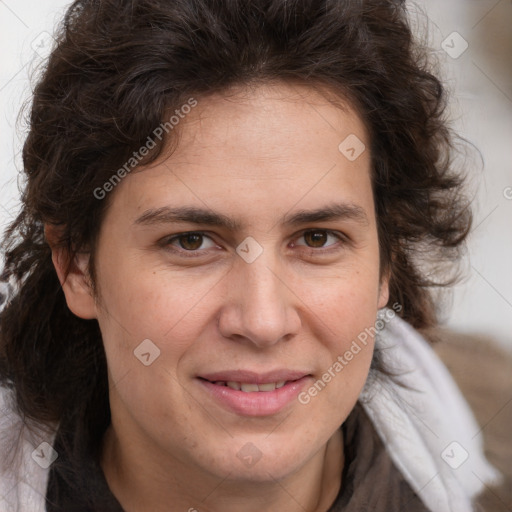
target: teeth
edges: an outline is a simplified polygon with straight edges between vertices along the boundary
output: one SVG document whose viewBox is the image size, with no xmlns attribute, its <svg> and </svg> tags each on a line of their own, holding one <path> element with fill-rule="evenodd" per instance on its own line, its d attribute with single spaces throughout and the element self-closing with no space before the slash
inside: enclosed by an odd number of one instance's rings
<svg viewBox="0 0 512 512">
<path fill-rule="evenodd" d="M 259 386 L 256 384 L 251 384 L 241 383 L 241 391 L 246 392 L 255 392 L 259 391 Z"/>
<path fill-rule="evenodd" d="M 284 380 L 276 382 L 259 384 L 251 383 L 244 383 L 233 381 L 219 381 L 213 382 L 217 385 L 226 386 L 234 390 L 240 390 L 244 392 L 269 392 L 283 387 L 287 383 Z"/>
<path fill-rule="evenodd" d="M 262 384 L 258 385 L 259 391 L 265 391 L 263 392 L 270 391 L 274 391 L 276 388 L 276 384 L 274 383 L 264 383 L 266 384 Z"/>
</svg>

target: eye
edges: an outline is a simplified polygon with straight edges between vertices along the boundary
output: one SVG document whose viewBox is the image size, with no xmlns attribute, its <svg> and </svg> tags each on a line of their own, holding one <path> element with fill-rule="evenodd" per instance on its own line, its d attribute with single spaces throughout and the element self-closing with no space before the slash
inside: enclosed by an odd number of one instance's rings
<svg viewBox="0 0 512 512">
<path fill-rule="evenodd" d="M 335 244 L 341 240 L 341 236 L 327 230 L 317 229 L 305 231 L 302 235 L 294 245 L 301 245 L 306 246 L 312 248 L 322 248 L 331 246 Z M 304 243 L 300 242 L 303 238 Z"/>
<path fill-rule="evenodd" d="M 188 232 L 173 236 L 169 238 L 165 241 L 165 245 L 190 252 L 208 249 L 216 247 L 216 245 L 211 238 L 200 232 Z"/>
</svg>

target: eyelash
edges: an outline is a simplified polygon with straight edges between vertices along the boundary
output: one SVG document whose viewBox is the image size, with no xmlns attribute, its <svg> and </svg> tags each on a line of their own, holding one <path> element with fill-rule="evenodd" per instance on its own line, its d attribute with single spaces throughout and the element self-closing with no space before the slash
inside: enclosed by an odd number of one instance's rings
<svg viewBox="0 0 512 512">
<path fill-rule="evenodd" d="M 163 248 L 171 252 L 176 253 L 183 257 L 195 258 L 204 256 L 204 252 L 210 249 L 204 249 L 188 250 L 181 248 L 172 246 L 172 243 L 188 235 L 198 235 L 209 239 L 215 243 L 213 239 L 208 233 L 200 231 L 190 231 L 188 232 L 184 232 L 162 239 L 159 243 Z M 337 238 L 338 242 L 325 247 L 316 248 L 301 244 L 302 245 L 294 244 L 295 248 L 297 246 L 302 247 L 310 253 L 313 252 L 318 255 L 334 252 L 341 249 L 338 245 L 340 241 L 343 245 L 350 241 L 348 237 L 344 234 L 326 229 L 305 229 L 295 239 L 304 237 L 308 233 L 320 232 L 324 233 L 328 236 L 333 236 Z"/>
</svg>

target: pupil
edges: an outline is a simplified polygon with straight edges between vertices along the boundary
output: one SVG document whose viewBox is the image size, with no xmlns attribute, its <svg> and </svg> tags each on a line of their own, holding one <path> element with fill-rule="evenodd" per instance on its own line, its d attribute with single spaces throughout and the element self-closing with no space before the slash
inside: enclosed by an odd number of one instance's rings
<svg viewBox="0 0 512 512">
<path fill-rule="evenodd" d="M 327 233 L 322 231 L 311 231 L 304 234 L 307 245 L 314 247 L 322 247 L 326 243 L 327 239 Z"/>
<path fill-rule="evenodd" d="M 202 235 L 196 234 L 188 234 L 182 236 L 180 240 L 180 244 L 184 249 L 189 250 L 193 250 L 197 249 L 201 246 L 202 242 Z"/>
</svg>

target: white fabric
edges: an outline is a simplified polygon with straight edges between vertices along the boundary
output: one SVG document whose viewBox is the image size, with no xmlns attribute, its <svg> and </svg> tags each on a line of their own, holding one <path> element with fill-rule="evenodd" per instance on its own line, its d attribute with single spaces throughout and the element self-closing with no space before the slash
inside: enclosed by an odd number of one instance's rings
<svg viewBox="0 0 512 512">
<path fill-rule="evenodd" d="M 0 388 L 0 512 L 45 512 L 45 497 L 49 471 L 35 461 L 41 459 L 44 467 L 45 458 L 38 458 L 36 452 L 33 459 L 32 453 L 44 442 L 52 446 L 55 435 L 55 429 L 46 429 L 36 426 L 32 428 L 27 427 L 20 416 L 15 411 L 13 405 L 13 393 L 8 389 Z"/>
<path fill-rule="evenodd" d="M 465 401 L 445 368 L 422 337 L 407 323 L 396 316 L 386 322 L 385 328 L 377 335 L 376 346 L 382 353 L 386 368 L 401 373 L 400 381 L 408 388 L 398 386 L 393 379 L 372 371 L 361 395 L 360 400 L 388 449 L 395 464 L 429 509 L 435 512 L 472 512 L 471 498 L 480 492 L 484 483 L 495 483 L 500 476 L 484 458 L 478 427 Z M 41 467 L 33 454 L 43 441 L 52 445 L 56 429 L 27 428 L 12 406 L 12 391 L 0 387 L 0 512 L 43 512 L 49 470 Z M 455 470 L 440 455 L 454 440 L 469 454 L 468 459 Z M 459 461 L 462 451 L 457 446 L 447 452 L 451 463 Z M 382 310 L 384 319 L 395 314 L 390 310 Z"/>
<path fill-rule="evenodd" d="M 380 350 L 385 368 L 400 376 L 393 380 L 381 373 L 372 371 L 361 395 L 360 400 L 397 467 L 428 508 L 436 512 L 469 512 L 473 510 L 471 499 L 481 492 L 485 484 L 497 484 L 501 476 L 486 460 L 483 453 L 481 432 L 464 398 L 445 367 L 422 336 L 407 323 L 394 314 L 392 310 L 386 309 L 381 311 L 379 317 L 383 319 L 390 318 L 376 337 L 376 348 Z M 397 385 L 396 380 L 400 381 L 404 386 Z"/>
</svg>

